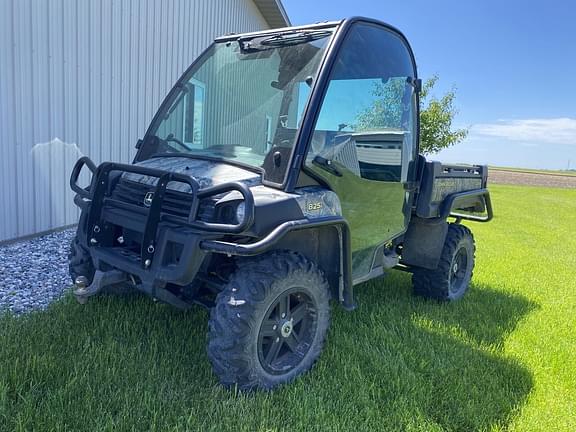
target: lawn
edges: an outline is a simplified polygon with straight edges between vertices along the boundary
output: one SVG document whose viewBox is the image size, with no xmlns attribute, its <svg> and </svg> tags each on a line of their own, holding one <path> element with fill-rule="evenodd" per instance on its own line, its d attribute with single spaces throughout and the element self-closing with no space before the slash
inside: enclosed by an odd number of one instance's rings
<svg viewBox="0 0 576 432">
<path fill-rule="evenodd" d="M 358 310 L 351 314 L 335 307 L 327 346 L 316 367 L 301 379 L 272 393 L 240 394 L 220 388 L 210 370 L 205 351 L 206 312 L 200 309 L 182 312 L 138 296 L 130 298 L 100 297 L 82 307 L 68 297 L 46 310 L 23 317 L 0 316 L 0 430 L 115 430 L 208 430 L 285 431 L 379 430 L 436 431 L 453 430 L 576 431 L 576 237 L 576 190 L 491 186 L 496 216 L 490 224 L 470 224 L 477 239 L 477 265 L 470 293 L 459 303 L 441 304 L 411 297 L 409 275 L 398 272 L 357 287 Z"/>
</svg>

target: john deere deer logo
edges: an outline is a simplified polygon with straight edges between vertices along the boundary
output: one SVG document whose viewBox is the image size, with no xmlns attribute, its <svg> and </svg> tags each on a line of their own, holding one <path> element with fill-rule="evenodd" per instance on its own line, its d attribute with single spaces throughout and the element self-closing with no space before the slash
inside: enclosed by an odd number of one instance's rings
<svg viewBox="0 0 576 432">
<path fill-rule="evenodd" d="M 143 202 L 146 207 L 150 207 L 153 201 L 154 193 L 155 192 L 147 192 L 144 198 L 144 200 Z"/>
</svg>

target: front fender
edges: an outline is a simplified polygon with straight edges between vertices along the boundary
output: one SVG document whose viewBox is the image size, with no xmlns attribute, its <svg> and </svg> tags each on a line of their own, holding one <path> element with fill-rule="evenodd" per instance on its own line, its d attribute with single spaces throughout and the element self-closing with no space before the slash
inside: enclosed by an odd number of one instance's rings
<svg viewBox="0 0 576 432">
<path fill-rule="evenodd" d="M 217 240 L 202 240 L 199 247 L 206 252 L 224 254 L 230 256 L 255 256 L 276 249 L 287 249 L 299 251 L 317 262 L 331 280 L 330 274 L 335 274 L 338 281 L 336 289 L 335 296 L 346 310 L 353 310 L 356 306 L 353 295 L 352 264 L 349 226 L 345 219 L 340 216 L 333 216 L 314 219 L 301 219 L 282 223 L 263 238 L 251 243 L 240 243 Z M 333 227 L 338 232 L 337 254 L 331 254 L 323 253 L 323 248 L 328 247 L 328 242 L 319 237 L 316 249 L 310 247 L 312 235 L 312 231 L 316 232 L 326 227 Z M 296 239 L 289 237 L 293 237 L 298 234 Z M 338 259 L 330 259 L 331 256 Z M 300 238 L 301 234 L 305 238 Z"/>
</svg>

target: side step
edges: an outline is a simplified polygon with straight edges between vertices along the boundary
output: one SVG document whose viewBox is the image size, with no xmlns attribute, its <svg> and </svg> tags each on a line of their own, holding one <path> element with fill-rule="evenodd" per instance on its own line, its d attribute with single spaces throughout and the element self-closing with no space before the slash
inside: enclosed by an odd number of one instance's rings
<svg viewBox="0 0 576 432">
<path fill-rule="evenodd" d="M 398 265 L 400 257 L 394 252 L 384 253 L 383 250 L 380 254 L 380 258 L 382 265 L 377 265 L 373 267 L 370 272 L 358 278 L 353 280 L 353 284 L 356 285 L 363 282 L 380 277 L 384 275 L 386 270 L 393 268 Z"/>
</svg>

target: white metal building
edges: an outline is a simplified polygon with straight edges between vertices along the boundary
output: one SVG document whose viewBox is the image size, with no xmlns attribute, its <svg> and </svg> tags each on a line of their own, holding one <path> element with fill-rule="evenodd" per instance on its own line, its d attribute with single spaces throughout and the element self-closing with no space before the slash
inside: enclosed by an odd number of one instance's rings
<svg viewBox="0 0 576 432">
<path fill-rule="evenodd" d="M 107 160 L 130 162 L 137 139 L 142 136 L 156 109 L 177 78 L 215 37 L 226 33 L 251 31 L 288 25 L 288 18 L 279 0 L 0 0 L 0 242 L 46 231 L 76 223 L 78 215 L 68 183 L 69 175 L 76 160 L 86 154 L 97 163 Z"/>
</svg>

